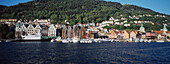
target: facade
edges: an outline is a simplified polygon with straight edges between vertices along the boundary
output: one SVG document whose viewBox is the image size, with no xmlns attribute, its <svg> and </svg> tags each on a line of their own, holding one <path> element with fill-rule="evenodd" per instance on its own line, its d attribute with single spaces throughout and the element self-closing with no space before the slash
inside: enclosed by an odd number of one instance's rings
<svg viewBox="0 0 170 64">
<path fill-rule="evenodd" d="M 56 36 L 56 29 L 54 25 L 55 24 L 51 24 L 51 25 L 48 30 L 48 36 Z"/>
<path fill-rule="evenodd" d="M 129 39 L 130 34 L 129 33 L 129 32 L 124 30 L 123 33 L 123 39 Z"/>
<path fill-rule="evenodd" d="M 110 30 L 108 34 L 111 36 L 107 36 L 111 39 L 116 39 L 117 37 L 118 32 L 117 32 L 113 30 L 111 30 L 111 32 Z"/>
<path fill-rule="evenodd" d="M 56 31 L 56 36 L 57 36 L 61 37 L 62 35 L 62 28 L 57 28 Z"/>
<path fill-rule="evenodd" d="M 62 39 L 67 39 L 68 37 L 67 32 L 67 28 L 64 24 L 62 31 Z"/>
<path fill-rule="evenodd" d="M 43 24 L 42 33 L 41 31 L 42 36 L 48 36 L 48 26 L 44 25 Z"/>
<path fill-rule="evenodd" d="M 83 27 L 81 27 L 80 34 L 80 39 L 86 39 L 86 29 Z"/>
<path fill-rule="evenodd" d="M 35 28 L 35 33 L 41 35 L 41 31 L 42 29 L 38 23 Z"/>
<path fill-rule="evenodd" d="M 21 25 L 21 23 L 17 23 L 16 25 L 15 34 L 15 38 L 21 38 L 22 34 Z"/>
<path fill-rule="evenodd" d="M 148 32 L 146 33 L 145 34 L 146 38 L 149 39 L 155 39 L 156 34 L 152 32 Z"/>
<path fill-rule="evenodd" d="M 130 38 L 135 39 L 137 38 L 137 32 L 133 31 L 131 31 L 130 34 Z"/>
<path fill-rule="evenodd" d="M 73 36 L 76 37 L 80 37 L 80 31 L 78 26 L 73 26 Z"/>
<path fill-rule="evenodd" d="M 68 38 L 72 38 L 73 36 L 73 30 L 71 26 L 68 26 L 68 32 L 67 30 L 68 34 L 67 33 L 68 37 Z"/>
<path fill-rule="evenodd" d="M 32 24 L 28 24 L 30 25 L 27 27 L 26 33 L 29 34 L 35 34 L 35 30 Z"/>
</svg>

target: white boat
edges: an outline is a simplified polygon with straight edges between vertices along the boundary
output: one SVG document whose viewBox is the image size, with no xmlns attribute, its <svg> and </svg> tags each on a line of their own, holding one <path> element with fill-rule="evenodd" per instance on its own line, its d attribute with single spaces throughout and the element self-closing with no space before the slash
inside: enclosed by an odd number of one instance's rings
<svg viewBox="0 0 170 64">
<path fill-rule="evenodd" d="M 22 39 L 25 40 L 41 40 L 41 35 L 39 34 L 29 34 L 26 36 L 22 36 Z"/>
<path fill-rule="evenodd" d="M 152 42 L 152 40 L 148 40 L 148 43 Z"/>
<path fill-rule="evenodd" d="M 54 42 L 54 39 L 51 39 L 51 42 Z"/>
<path fill-rule="evenodd" d="M 92 43 L 92 41 L 93 40 L 89 39 L 88 38 L 87 43 Z"/>
<path fill-rule="evenodd" d="M 69 43 L 69 41 L 65 39 L 61 41 L 63 42 L 61 43 Z"/>
<path fill-rule="evenodd" d="M 140 42 L 144 42 L 144 40 L 142 39 L 140 39 Z"/>
<path fill-rule="evenodd" d="M 12 40 L 7 40 L 4 42 L 12 42 Z"/>
<path fill-rule="evenodd" d="M 73 38 L 73 43 L 78 43 L 79 41 L 79 39 L 77 38 Z"/>
<path fill-rule="evenodd" d="M 169 43 L 170 41 L 169 39 L 168 39 L 167 40 Z"/>
<path fill-rule="evenodd" d="M 145 41 L 144 39 L 144 42 L 148 42 L 147 38 Z"/>
<path fill-rule="evenodd" d="M 135 39 L 135 42 L 139 42 L 139 39 Z"/>
<path fill-rule="evenodd" d="M 74 41 L 71 39 L 66 39 L 70 42 L 68 43 L 72 43 Z"/>
<path fill-rule="evenodd" d="M 165 41 L 163 40 L 158 40 L 155 42 L 162 43 Z"/>
</svg>

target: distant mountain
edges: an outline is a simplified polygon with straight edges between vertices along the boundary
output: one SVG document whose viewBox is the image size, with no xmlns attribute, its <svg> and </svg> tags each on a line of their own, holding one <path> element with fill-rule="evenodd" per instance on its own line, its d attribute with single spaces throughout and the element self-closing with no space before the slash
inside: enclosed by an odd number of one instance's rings
<svg viewBox="0 0 170 64">
<path fill-rule="evenodd" d="M 4 9 L 0 10 L 0 18 L 2 19 L 9 18 L 26 19 L 50 19 L 48 18 L 52 19 L 52 22 L 55 23 L 64 23 L 64 19 L 65 20 L 69 21 L 71 25 L 72 25 L 79 22 L 81 23 L 85 23 L 96 22 L 94 23 L 100 22 L 106 20 L 108 20 L 110 17 L 121 18 L 120 14 L 123 17 L 127 17 L 135 15 L 151 14 L 152 15 L 165 15 L 166 17 L 167 18 L 162 18 L 160 19 L 155 17 L 143 18 L 140 20 L 149 20 L 155 22 L 161 23 L 166 20 L 168 20 L 164 23 L 170 22 L 170 16 L 168 15 L 162 14 L 149 9 L 148 9 L 133 5 L 123 5 L 119 3 L 115 2 L 109 2 L 101 0 L 36 0 L 25 3 L 20 3 L 17 5 L 12 6 L 3 8 Z M 132 19 L 127 19 L 130 20 Z"/>
</svg>

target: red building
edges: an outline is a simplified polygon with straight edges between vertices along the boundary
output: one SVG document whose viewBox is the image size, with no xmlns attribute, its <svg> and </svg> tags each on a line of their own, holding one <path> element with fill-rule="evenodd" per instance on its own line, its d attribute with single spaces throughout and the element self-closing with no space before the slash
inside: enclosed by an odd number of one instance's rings
<svg viewBox="0 0 170 64">
<path fill-rule="evenodd" d="M 145 37 L 148 39 L 155 39 L 156 34 L 152 32 L 147 32 L 146 34 L 145 32 Z"/>
</svg>

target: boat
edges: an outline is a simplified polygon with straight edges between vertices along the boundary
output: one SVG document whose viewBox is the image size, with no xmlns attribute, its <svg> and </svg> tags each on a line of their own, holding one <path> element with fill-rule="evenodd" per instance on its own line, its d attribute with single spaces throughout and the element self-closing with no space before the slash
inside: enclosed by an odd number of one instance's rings
<svg viewBox="0 0 170 64">
<path fill-rule="evenodd" d="M 169 39 L 168 39 L 167 40 L 169 43 L 170 41 Z"/>
<path fill-rule="evenodd" d="M 54 39 L 51 39 L 51 42 L 54 42 Z"/>
<path fill-rule="evenodd" d="M 140 42 L 144 42 L 144 40 L 142 39 L 140 39 Z"/>
<path fill-rule="evenodd" d="M 139 39 L 135 39 L 135 42 L 139 42 Z"/>
<path fill-rule="evenodd" d="M 90 38 L 89 40 L 88 38 L 87 43 L 92 43 L 93 42 Z"/>
<path fill-rule="evenodd" d="M 62 42 L 62 41 L 61 37 L 59 37 L 54 40 L 57 42 Z"/>
<path fill-rule="evenodd" d="M 61 43 L 69 43 L 69 41 L 65 39 L 61 41 L 63 42 Z"/>
<path fill-rule="evenodd" d="M 29 34 L 25 36 L 22 36 L 22 40 L 41 40 L 41 35 L 39 34 Z"/>
<path fill-rule="evenodd" d="M 157 40 L 156 42 L 160 43 L 164 43 L 164 40 Z"/>
<path fill-rule="evenodd" d="M 148 42 L 147 38 L 145 41 L 144 39 L 144 42 Z"/>
<path fill-rule="evenodd" d="M 4 42 L 12 42 L 12 40 L 7 40 Z"/>
<path fill-rule="evenodd" d="M 151 43 L 152 41 L 153 40 L 148 40 L 148 43 Z"/>
<path fill-rule="evenodd" d="M 73 43 L 78 43 L 79 41 L 79 39 L 75 37 L 74 39 L 73 37 Z"/>
</svg>

